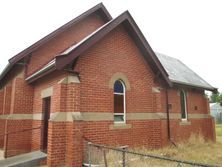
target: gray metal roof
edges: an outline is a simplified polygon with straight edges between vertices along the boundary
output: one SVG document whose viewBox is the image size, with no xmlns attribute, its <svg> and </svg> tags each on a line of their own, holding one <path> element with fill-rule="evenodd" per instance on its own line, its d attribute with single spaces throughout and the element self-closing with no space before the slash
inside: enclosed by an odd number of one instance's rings
<svg viewBox="0 0 222 167">
<path fill-rule="evenodd" d="M 169 79 L 174 83 L 182 84 L 191 86 L 203 88 L 207 90 L 213 90 L 217 89 L 215 88 L 208 83 L 193 71 L 183 63 L 179 60 L 175 58 L 171 57 L 155 52 L 155 53 L 163 66 L 167 72 L 169 76 Z"/>
</svg>

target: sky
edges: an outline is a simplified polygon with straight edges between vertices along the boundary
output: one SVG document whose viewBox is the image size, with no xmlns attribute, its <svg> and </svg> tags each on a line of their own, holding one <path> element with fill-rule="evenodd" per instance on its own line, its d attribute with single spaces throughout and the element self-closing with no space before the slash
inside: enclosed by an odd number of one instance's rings
<svg viewBox="0 0 222 167">
<path fill-rule="evenodd" d="M 8 0 L 0 2 L 0 71 L 2 71 L 7 64 L 9 58 L 15 55 L 48 34 L 90 8 L 103 1 L 103 3 L 114 18 L 126 10 L 130 12 L 151 46 L 153 50 L 179 59 L 193 70 L 213 86 L 219 88 L 219 91 L 222 91 L 222 78 L 220 74 L 222 50 L 222 0 L 135 0 L 65 0 L 40 0 L 36 1 L 32 0 Z"/>
</svg>

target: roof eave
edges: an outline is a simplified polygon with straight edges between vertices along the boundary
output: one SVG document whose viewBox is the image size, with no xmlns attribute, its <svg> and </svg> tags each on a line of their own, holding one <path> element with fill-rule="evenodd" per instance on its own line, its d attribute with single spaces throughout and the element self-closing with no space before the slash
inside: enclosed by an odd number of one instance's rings
<svg viewBox="0 0 222 167">
<path fill-rule="evenodd" d="M 218 90 L 218 88 L 211 87 L 207 87 L 199 85 L 192 84 L 178 81 L 172 80 L 170 81 L 174 84 L 172 85 L 182 85 L 190 87 L 195 88 L 206 90 L 214 92 L 217 92 Z"/>
</svg>

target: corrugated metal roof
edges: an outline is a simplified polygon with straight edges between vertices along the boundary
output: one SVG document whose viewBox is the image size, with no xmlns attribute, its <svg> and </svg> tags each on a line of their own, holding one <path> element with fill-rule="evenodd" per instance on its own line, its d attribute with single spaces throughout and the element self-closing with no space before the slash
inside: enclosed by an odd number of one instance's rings
<svg viewBox="0 0 222 167">
<path fill-rule="evenodd" d="M 175 58 L 164 55 L 160 53 L 155 52 L 155 53 L 163 66 L 167 72 L 169 76 L 169 78 L 172 82 L 182 84 L 199 87 L 212 90 L 215 89 L 215 88 L 208 83 L 193 71 L 183 63 L 179 60 Z"/>
</svg>

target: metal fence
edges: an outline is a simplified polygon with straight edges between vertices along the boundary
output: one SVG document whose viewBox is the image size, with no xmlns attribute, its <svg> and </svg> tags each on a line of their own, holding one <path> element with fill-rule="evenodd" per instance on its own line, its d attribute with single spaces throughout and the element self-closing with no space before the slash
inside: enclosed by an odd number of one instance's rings
<svg viewBox="0 0 222 167">
<path fill-rule="evenodd" d="M 164 166 L 165 167 L 191 167 L 195 166 L 206 167 L 218 167 L 220 166 L 200 163 L 189 161 L 176 159 L 174 158 L 156 155 L 144 153 L 141 151 L 142 152 L 137 152 L 130 150 L 129 151 L 127 147 L 115 148 L 106 146 L 92 143 L 88 142 L 87 144 L 86 142 L 86 147 L 84 159 L 84 166 L 93 167 L 145 167 L 149 166 L 158 167 Z"/>
</svg>

